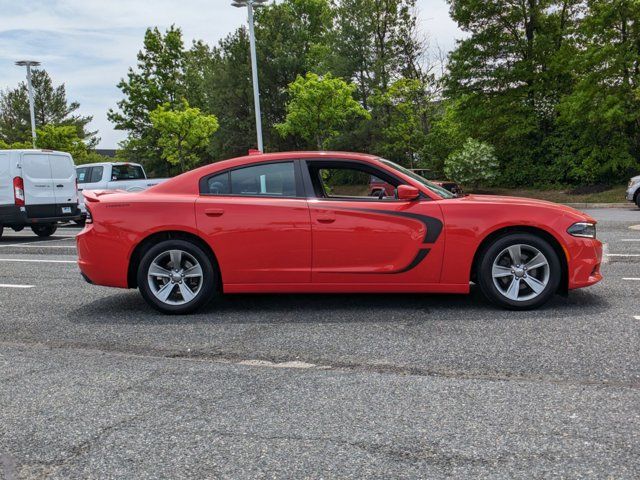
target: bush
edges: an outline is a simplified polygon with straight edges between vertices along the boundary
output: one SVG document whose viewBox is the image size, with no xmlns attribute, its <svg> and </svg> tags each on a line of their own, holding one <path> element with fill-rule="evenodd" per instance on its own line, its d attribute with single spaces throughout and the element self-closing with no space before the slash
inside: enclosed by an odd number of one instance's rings
<svg viewBox="0 0 640 480">
<path fill-rule="evenodd" d="M 481 184 L 489 184 L 497 177 L 499 165 L 492 146 L 469 137 L 460 149 L 450 154 L 445 161 L 444 171 L 448 178 L 464 185 L 471 186 L 475 189 Z"/>
</svg>

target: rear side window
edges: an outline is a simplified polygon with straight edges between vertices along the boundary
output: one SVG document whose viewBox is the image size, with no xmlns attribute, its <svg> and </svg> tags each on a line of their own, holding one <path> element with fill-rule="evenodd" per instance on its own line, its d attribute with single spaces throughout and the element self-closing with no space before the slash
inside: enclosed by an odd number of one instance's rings
<svg viewBox="0 0 640 480">
<path fill-rule="evenodd" d="M 122 165 L 114 165 L 112 168 L 112 181 L 129 180 L 135 180 L 144 179 L 145 177 L 142 167 L 137 165 L 124 164 Z"/>
<path fill-rule="evenodd" d="M 93 183 L 100 182 L 102 178 L 103 174 L 104 167 L 100 166 L 96 167 L 92 167 L 89 182 Z"/>
<path fill-rule="evenodd" d="M 253 196 L 272 196 L 293 197 L 297 196 L 294 162 L 283 162 L 281 163 L 262 164 L 237 169 L 209 177 L 206 182 L 202 193 L 213 195 L 222 195 L 227 194 Z"/>
<path fill-rule="evenodd" d="M 78 182 L 79 184 L 83 184 L 88 182 L 89 172 L 90 174 L 90 168 L 79 168 L 76 170 Z"/>
</svg>

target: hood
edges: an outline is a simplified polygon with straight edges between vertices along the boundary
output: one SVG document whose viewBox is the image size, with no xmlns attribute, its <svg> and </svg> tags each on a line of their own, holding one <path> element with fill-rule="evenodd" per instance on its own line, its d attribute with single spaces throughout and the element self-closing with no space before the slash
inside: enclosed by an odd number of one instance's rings
<svg viewBox="0 0 640 480">
<path fill-rule="evenodd" d="M 547 201 L 522 197 L 505 196 L 495 195 L 481 195 L 471 194 L 457 199 L 464 202 L 483 203 L 489 203 L 503 205 L 512 205 L 529 206 L 539 208 L 544 208 L 557 211 L 559 213 L 567 214 L 589 222 L 596 222 L 594 219 L 585 213 L 569 206 Z"/>
</svg>

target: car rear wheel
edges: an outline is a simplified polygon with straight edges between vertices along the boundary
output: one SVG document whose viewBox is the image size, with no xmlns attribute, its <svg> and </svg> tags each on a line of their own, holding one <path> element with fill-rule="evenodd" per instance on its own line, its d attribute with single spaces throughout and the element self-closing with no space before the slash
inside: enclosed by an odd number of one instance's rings
<svg viewBox="0 0 640 480">
<path fill-rule="evenodd" d="M 48 224 L 44 225 L 35 225 L 31 227 L 33 232 L 40 237 L 48 237 L 54 234 L 57 230 L 57 226 L 53 224 Z"/>
<path fill-rule="evenodd" d="M 547 241 L 535 235 L 524 233 L 506 235 L 496 240 L 485 251 L 480 261 L 478 278 L 480 287 L 484 295 L 492 302 L 508 309 L 521 310 L 536 308 L 547 302 L 557 291 L 562 275 L 560 262 L 554 249 Z"/>
<path fill-rule="evenodd" d="M 217 273 L 213 266 L 211 258 L 197 245 L 191 242 L 183 240 L 165 240 L 149 248 L 143 256 L 138 269 L 137 276 L 138 285 L 143 298 L 154 308 L 164 313 L 171 314 L 184 314 L 193 312 L 207 304 L 215 294 L 217 282 Z"/>
</svg>

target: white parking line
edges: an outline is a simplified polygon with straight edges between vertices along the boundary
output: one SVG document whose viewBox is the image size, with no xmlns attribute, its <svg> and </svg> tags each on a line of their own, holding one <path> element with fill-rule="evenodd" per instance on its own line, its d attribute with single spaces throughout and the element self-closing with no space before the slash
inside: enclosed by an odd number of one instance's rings
<svg viewBox="0 0 640 480">
<path fill-rule="evenodd" d="M 33 288 L 34 286 L 35 285 L 31 285 L 5 284 L 0 284 L 0 288 L 9 288 L 24 289 Z"/>
<path fill-rule="evenodd" d="M 640 316 L 634 316 L 635 321 L 636 320 L 640 320 Z"/>
<path fill-rule="evenodd" d="M 624 242 L 640 242 L 640 239 L 622 239 L 619 241 Z"/>
<path fill-rule="evenodd" d="M 640 254 L 621 254 L 616 253 L 612 254 L 604 254 L 608 257 L 640 257 Z"/>
<path fill-rule="evenodd" d="M 628 281 L 640 281 L 640 278 L 630 277 L 624 277 L 621 279 Z"/>
<path fill-rule="evenodd" d="M 76 248 L 76 246 L 74 245 L 41 245 L 19 244 L 13 244 L 11 245 L 2 245 L 2 247 L 24 248 Z"/>
<path fill-rule="evenodd" d="M 10 262 L 41 263 L 49 263 L 72 264 L 77 264 L 77 261 L 67 260 L 55 260 L 33 259 L 4 259 L 0 258 L 0 262 Z"/>
</svg>

